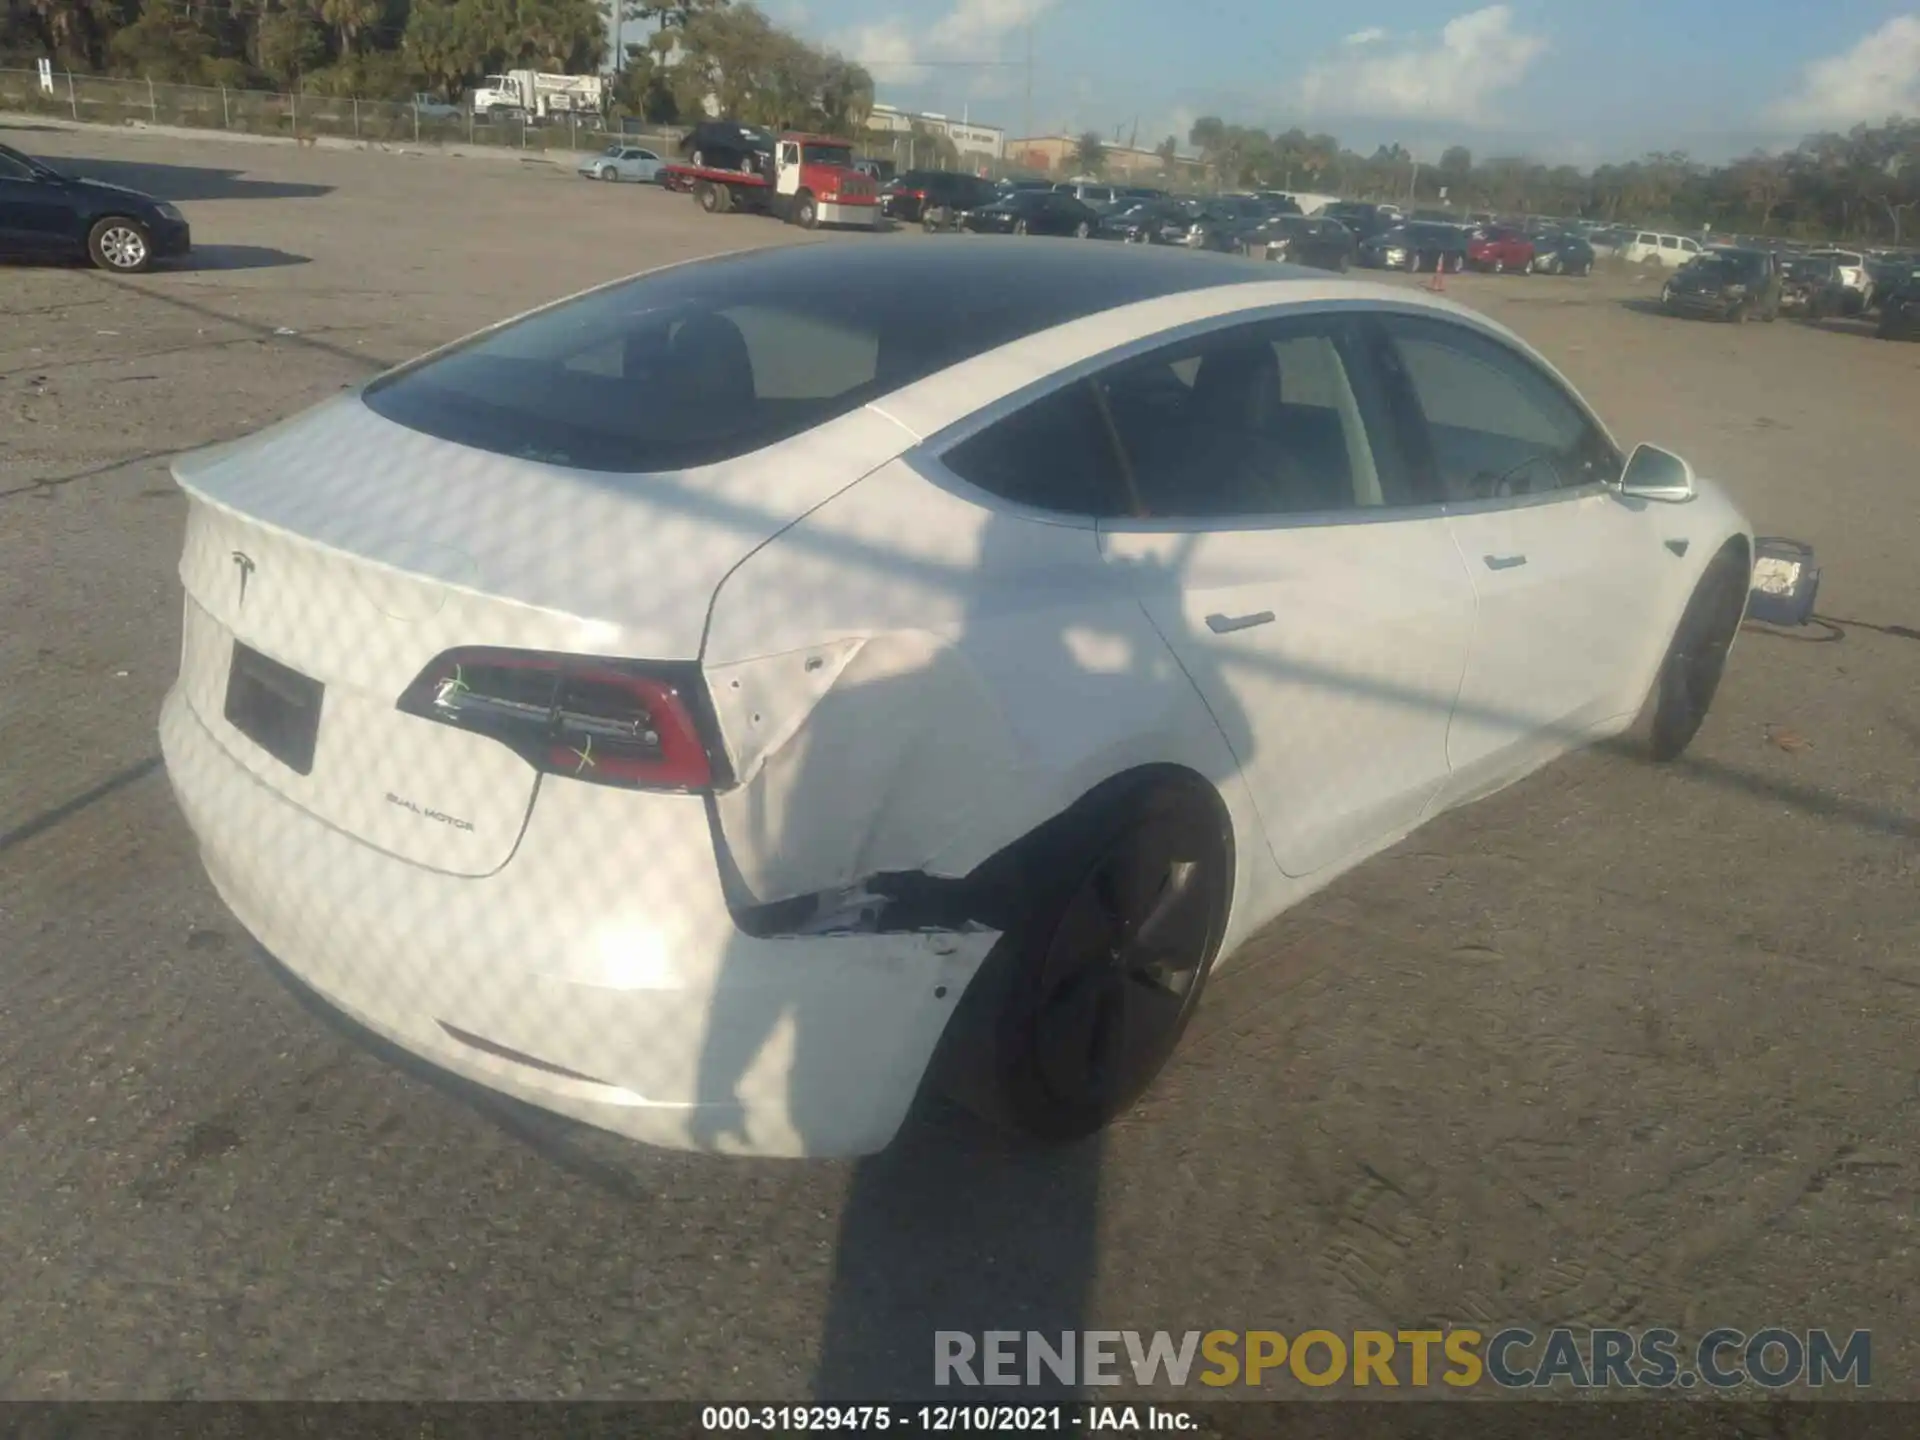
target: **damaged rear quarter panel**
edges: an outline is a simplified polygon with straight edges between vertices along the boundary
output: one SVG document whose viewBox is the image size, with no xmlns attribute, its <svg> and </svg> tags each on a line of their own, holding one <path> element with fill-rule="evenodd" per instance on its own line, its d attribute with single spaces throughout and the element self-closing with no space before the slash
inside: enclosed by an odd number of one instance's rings
<svg viewBox="0 0 1920 1440">
<path fill-rule="evenodd" d="M 959 878 L 1111 775 L 1146 762 L 1184 763 L 1220 787 L 1240 832 L 1245 799 L 1223 736 L 1138 605 L 1101 561 L 1094 527 L 988 508 L 930 481 L 911 454 L 882 467 L 761 549 L 727 579 L 715 599 L 703 666 L 738 784 L 715 798 L 720 838 L 744 887 L 761 903 L 833 890 L 881 873 L 909 871 Z"/>
</svg>

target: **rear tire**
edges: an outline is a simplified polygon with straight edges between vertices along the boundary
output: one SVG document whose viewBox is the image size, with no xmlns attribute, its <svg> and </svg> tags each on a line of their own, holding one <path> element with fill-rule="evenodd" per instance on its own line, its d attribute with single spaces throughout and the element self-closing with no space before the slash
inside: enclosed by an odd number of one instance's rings
<svg viewBox="0 0 1920 1440">
<path fill-rule="evenodd" d="M 1728 549 L 1715 558 L 1702 577 L 1681 618 L 1651 690 L 1626 738 L 1630 751 L 1659 764 L 1681 756 L 1696 735 L 1713 700 L 1744 613 L 1750 576 L 1743 572 L 1738 549 Z"/>
<path fill-rule="evenodd" d="M 1233 849 L 1230 825 L 1216 795 L 1197 778 L 1158 773 L 1125 780 L 1059 818 L 1009 878 L 1027 891 L 950 1024 L 939 1069 L 947 1090 L 983 1118 L 1042 1142 L 1068 1142 L 1092 1134 L 1134 1105 L 1160 1073 L 1196 1008 L 1225 929 L 1232 889 Z"/>
</svg>

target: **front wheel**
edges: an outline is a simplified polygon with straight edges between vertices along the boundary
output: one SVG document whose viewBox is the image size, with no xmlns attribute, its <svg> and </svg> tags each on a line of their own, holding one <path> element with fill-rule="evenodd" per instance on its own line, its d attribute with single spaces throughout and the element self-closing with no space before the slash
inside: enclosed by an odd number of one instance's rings
<svg viewBox="0 0 1920 1440">
<path fill-rule="evenodd" d="M 818 207 L 815 198 L 810 194 L 803 193 L 799 198 L 795 213 L 796 222 L 801 228 L 811 230 L 817 228 L 819 221 Z"/>
<path fill-rule="evenodd" d="M 1160 1073 L 1192 1016 L 1224 933 L 1231 895 L 1233 847 L 1230 828 L 1216 797 L 1197 779 L 1153 776 L 1136 781 L 1059 819 L 1039 853 L 1022 857 L 1037 878 L 954 1018 L 954 1043 L 963 1047 L 946 1067 L 958 1098 L 985 1117 L 1041 1141 L 1067 1142 L 1092 1134 L 1134 1105 Z"/>
<path fill-rule="evenodd" d="M 1629 747 L 1655 762 L 1667 762 L 1682 754 L 1698 732 L 1713 699 L 1744 613 L 1749 580 L 1736 551 L 1723 551 L 1709 566 L 1686 607 L 1650 692 L 1628 737 Z"/>
<path fill-rule="evenodd" d="M 617 172 L 611 167 L 602 167 L 597 173 L 597 178 L 604 182 L 614 182 L 618 180 Z"/>
<path fill-rule="evenodd" d="M 152 259 L 150 239 L 145 227 L 135 220 L 119 217 L 109 217 L 93 225 L 88 237 L 88 253 L 94 265 L 101 269 L 119 273 L 139 273 L 150 269 Z"/>
</svg>

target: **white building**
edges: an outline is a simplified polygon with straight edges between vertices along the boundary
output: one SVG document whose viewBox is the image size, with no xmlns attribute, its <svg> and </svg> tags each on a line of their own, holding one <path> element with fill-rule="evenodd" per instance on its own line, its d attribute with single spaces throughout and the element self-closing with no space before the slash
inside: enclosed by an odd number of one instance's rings
<svg viewBox="0 0 1920 1440">
<path fill-rule="evenodd" d="M 1005 132 L 1002 128 L 974 124 L 966 120 L 954 120 L 942 114 L 913 112 L 882 104 L 874 104 L 867 125 L 871 131 L 912 134 L 916 129 L 942 135 L 951 140 L 963 160 L 1000 160 L 1004 152 Z"/>
</svg>

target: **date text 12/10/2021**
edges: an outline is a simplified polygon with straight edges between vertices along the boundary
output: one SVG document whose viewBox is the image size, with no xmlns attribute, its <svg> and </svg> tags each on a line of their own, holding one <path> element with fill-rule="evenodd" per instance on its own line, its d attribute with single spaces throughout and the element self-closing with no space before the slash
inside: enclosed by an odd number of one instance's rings
<svg viewBox="0 0 1920 1440">
<path fill-rule="evenodd" d="M 913 1435 L 955 1433 L 992 1434 L 1152 1431 L 1175 1433 L 1198 1429 L 1198 1419 L 1178 1406 L 1085 1403 L 1065 1405 L 938 1404 L 928 1405 L 723 1405 L 702 1407 L 701 1430 L 712 1433 L 893 1432 Z"/>
</svg>

